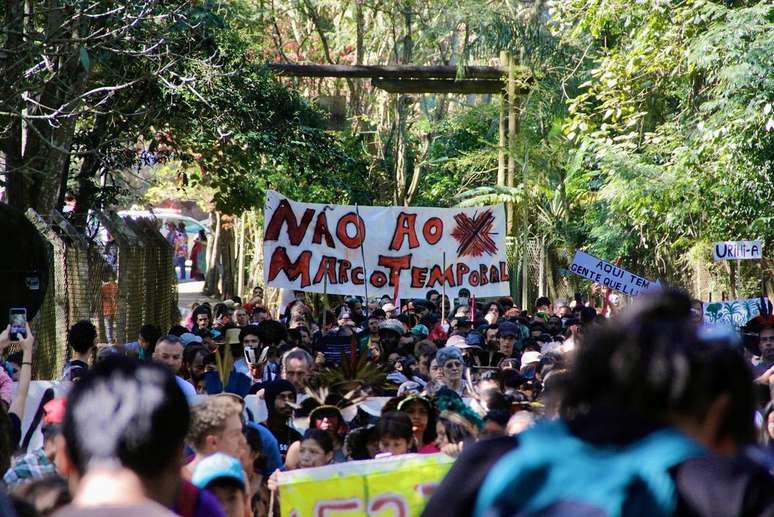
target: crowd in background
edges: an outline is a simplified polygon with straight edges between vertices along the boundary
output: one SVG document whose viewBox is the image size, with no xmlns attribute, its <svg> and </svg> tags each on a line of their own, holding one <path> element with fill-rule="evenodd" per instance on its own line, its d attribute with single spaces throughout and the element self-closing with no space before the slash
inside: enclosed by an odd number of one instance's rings
<svg viewBox="0 0 774 517">
<path fill-rule="evenodd" d="M 429 290 L 425 298 L 405 300 L 348 298 L 334 308 L 315 311 L 301 291 L 276 315 L 265 307 L 263 289 L 255 288 L 250 299 L 195 305 L 182 323 L 167 330 L 144 324 L 137 342 L 98 347 L 96 329 L 89 320 L 76 323 L 68 331 L 70 355 L 61 377 L 68 394 L 43 397 L 30 430 L 22 427 L 30 382 L 34 336 L 0 335 L 0 347 L 19 345 L 0 371 L 0 466 L 9 500 L 0 500 L 0 515 L 107 515 L 216 515 L 267 515 L 283 503 L 277 495 L 278 471 L 319 467 L 334 463 L 410 454 L 444 453 L 458 459 L 425 510 L 426 515 L 531 515 L 559 505 L 556 515 L 578 515 L 582 509 L 640 508 L 642 515 L 761 515 L 774 513 L 771 450 L 774 428 L 770 386 L 774 386 L 774 322 L 769 301 L 761 298 L 761 315 L 741 329 L 702 326 L 700 306 L 683 294 L 667 291 L 617 315 L 607 300 L 597 309 L 578 295 L 571 301 L 539 297 L 532 307 L 517 307 L 510 297 L 482 301 L 463 288 L 453 300 Z M 42 448 L 29 447 L 34 432 L 42 432 Z"/>
</svg>

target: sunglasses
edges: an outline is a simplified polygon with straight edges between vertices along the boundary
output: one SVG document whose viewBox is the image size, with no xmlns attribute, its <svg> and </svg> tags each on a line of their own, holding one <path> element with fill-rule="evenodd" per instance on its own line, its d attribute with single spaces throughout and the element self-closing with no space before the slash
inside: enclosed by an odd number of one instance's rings
<svg viewBox="0 0 774 517">
<path fill-rule="evenodd" d="M 462 363 L 458 361 L 449 361 L 443 365 L 446 368 L 460 368 L 462 367 Z"/>
</svg>

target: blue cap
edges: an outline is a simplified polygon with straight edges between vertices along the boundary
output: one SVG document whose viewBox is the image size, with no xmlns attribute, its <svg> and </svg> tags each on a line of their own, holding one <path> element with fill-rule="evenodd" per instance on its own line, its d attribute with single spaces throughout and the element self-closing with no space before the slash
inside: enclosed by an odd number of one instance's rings
<svg viewBox="0 0 774 517">
<path fill-rule="evenodd" d="M 465 340 L 467 345 L 475 347 L 481 347 L 485 344 L 484 337 L 481 333 L 476 331 L 472 331 L 466 336 Z"/>
<path fill-rule="evenodd" d="M 218 479 L 230 479 L 236 481 L 244 489 L 246 484 L 245 477 L 240 461 L 232 457 L 222 453 L 215 453 L 201 460 L 194 470 L 192 478 L 192 483 L 200 489 L 206 488 L 209 484 Z"/>
<path fill-rule="evenodd" d="M 498 335 L 501 337 L 517 337 L 518 339 L 520 333 L 518 325 L 509 321 L 505 321 L 499 324 L 498 331 Z"/>
<path fill-rule="evenodd" d="M 428 337 L 429 333 L 429 329 L 425 325 L 421 324 L 418 324 L 413 327 L 410 331 L 413 335 L 424 338 Z"/>
</svg>

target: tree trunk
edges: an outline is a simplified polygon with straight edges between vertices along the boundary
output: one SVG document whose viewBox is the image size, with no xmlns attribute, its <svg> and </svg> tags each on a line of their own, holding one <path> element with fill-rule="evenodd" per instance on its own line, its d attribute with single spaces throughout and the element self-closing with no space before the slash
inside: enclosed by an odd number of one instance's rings
<svg viewBox="0 0 774 517">
<path fill-rule="evenodd" d="M 214 212 L 214 222 L 211 226 L 214 230 L 214 235 L 208 242 L 207 265 L 207 274 L 205 284 L 203 291 L 206 295 L 211 296 L 219 294 L 218 288 L 218 284 L 220 273 L 220 244 L 219 244 L 221 233 L 221 217 L 219 212 Z M 213 215 L 211 212 L 209 221 L 213 222 Z"/>
<path fill-rule="evenodd" d="M 95 183 L 101 168 L 99 145 L 106 131 L 109 115 L 105 114 L 98 114 L 95 119 L 94 126 L 85 139 L 85 147 L 89 150 L 83 158 L 80 170 L 77 176 L 78 186 L 78 197 L 72 221 L 75 226 L 83 229 L 87 229 L 87 221 L 88 211 L 94 207 L 95 196 L 99 190 Z"/>
<path fill-rule="evenodd" d="M 395 178 L 396 186 L 394 198 L 395 204 L 400 206 L 406 204 L 407 196 L 407 190 L 406 179 L 408 175 L 408 124 L 407 120 L 408 115 L 407 104 L 407 97 L 403 96 L 399 96 L 397 100 L 397 138 L 395 155 L 396 159 L 395 164 Z"/>
<path fill-rule="evenodd" d="M 244 288 L 245 256 L 246 247 L 245 249 L 246 226 L 248 215 L 247 213 L 243 213 L 239 219 L 239 233 L 238 258 L 238 270 L 236 292 L 237 296 L 242 296 Z"/>
<path fill-rule="evenodd" d="M 559 297 L 559 295 L 554 278 L 553 256 L 549 253 L 546 257 L 546 276 L 547 288 L 548 292 L 547 294 L 552 300 Z"/>
<path fill-rule="evenodd" d="M 498 163 L 497 186 L 506 186 L 506 146 L 507 124 L 507 118 L 506 114 L 508 99 L 504 92 L 501 92 L 501 103 L 499 113 L 498 136 Z M 501 51 L 500 56 L 500 65 L 503 67 L 507 66 L 508 56 L 505 51 Z"/>
<path fill-rule="evenodd" d="M 362 65 L 365 53 L 364 42 L 364 21 L 363 4 L 364 0 L 355 0 L 355 23 L 356 27 L 355 60 L 355 65 Z M 351 81 L 350 114 L 353 125 L 352 129 L 356 132 L 360 123 L 359 115 L 361 114 L 361 96 L 362 86 L 360 81 Z"/>
<path fill-rule="evenodd" d="M 0 96 L 5 110 L 19 117 L 22 112 L 21 94 L 14 89 L 22 82 L 22 72 L 28 60 L 22 58 L 22 51 L 24 28 L 24 12 L 21 0 L 6 0 L 5 9 L 5 15 L 2 21 L 6 38 L 4 48 L 7 57 L 4 61 L 9 64 L 0 67 L 3 79 L 0 83 Z M 21 119 L 13 116 L 8 116 L 7 120 L 0 129 L 0 134 L 4 135 L 2 142 L 2 150 L 4 154 L 8 201 L 11 205 L 23 210 L 26 208 L 23 196 L 25 189 L 17 184 L 23 183 L 27 180 L 21 173 L 23 125 Z"/>
<path fill-rule="evenodd" d="M 738 298 L 737 293 L 737 283 L 736 279 L 737 275 L 737 263 L 734 261 L 726 261 L 726 265 L 729 275 L 729 279 L 730 299 L 735 300 Z"/>
<path fill-rule="evenodd" d="M 518 124 L 518 116 L 517 111 L 518 101 L 516 95 L 516 91 L 514 65 L 514 60 L 512 56 L 508 56 L 508 67 L 509 71 L 508 76 L 507 92 L 508 104 L 508 157 L 506 179 L 506 186 L 514 188 L 516 165 L 516 140 L 519 129 Z M 508 223 L 510 227 L 509 234 L 514 235 L 516 227 L 515 220 L 515 215 L 513 203 L 509 203 L 507 206 Z M 523 217 L 522 226 L 526 231 L 527 222 L 525 217 Z M 524 215 L 526 215 L 526 208 L 527 204 L 525 201 L 524 206 Z M 526 182 L 523 186 L 526 194 Z"/>
<path fill-rule="evenodd" d="M 62 186 L 66 185 L 70 162 L 70 154 L 76 126 L 76 117 L 71 114 L 79 109 L 81 102 L 75 101 L 84 91 L 89 74 L 79 59 L 80 45 L 79 38 L 88 31 L 84 17 L 71 33 L 63 34 L 66 24 L 64 8 L 52 8 L 46 14 L 46 34 L 53 38 L 59 37 L 72 38 L 73 42 L 63 45 L 55 65 L 55 74 L 44 86 L 38 98 L 26 102 L 29 116 L 52 116 L 53 120 L 42 118 L 28 119 L 28 131 L 20 165 L 8 179 L 9 202 L 18 208 L 26 209 L 30 207 L 45 215 L 59 206 L 64 194 Z M 50 114 L 51 109 L 58 110 L 55 115 Z M 22 139 L 14 139 L 17 144 Z"/>
<path fill-rule="evenodd" d="M 546 296 L 545 275 L 545 264 L 546 260 L 545 247 L 545 237 L 541 237 L 539 244 L 538 257 L 539 261 L 538 274 L 538 296 Z"/>
<path fill-rule="evenodd" d="M 397 137 L 395 169 L 396 188 L 394 197 L 396 205 L 407 205 L 407 179 L 409 175 L 410 165 L 409 161 L 408 124 L 410 97 L 406 96 L 399 96 L 397 100 Z M 403 39 L 403 50 L 401 58 L 404 64 L 410 64 L 413 56 L 412 25 L 412 15 L 410 5 L 404 5 L 403 10 L 405 29 L 405 35 Z"/>
<path fill-rule="evenodd" d="M 221 218 L 220 252 L 222 266 L 221 289 L 224 300 L 233 297 L 235 293 L 234 270 L 235 257 L 234 254 L 234 217 L 223 215 Z"/>
</svg>

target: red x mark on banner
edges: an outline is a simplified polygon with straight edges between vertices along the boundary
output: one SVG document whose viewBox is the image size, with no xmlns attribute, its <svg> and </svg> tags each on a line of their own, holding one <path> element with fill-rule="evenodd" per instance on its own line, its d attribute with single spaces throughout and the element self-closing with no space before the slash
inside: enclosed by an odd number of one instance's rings
<svg viewBox="0 0 774 517">
<path fill-rule="evenodd" d="M 461 213 L 454 216 L 457 225 L 451 234 L 459 243 L 457 251 L 458 256 L 480 256 L 486 253 L 494 256 L 497 252 L 497 245 L 491 237 L 495 219 L 490 208 L 479 214 L 475 212 L 472 219 L 466 213 Z"/>
</svg>

